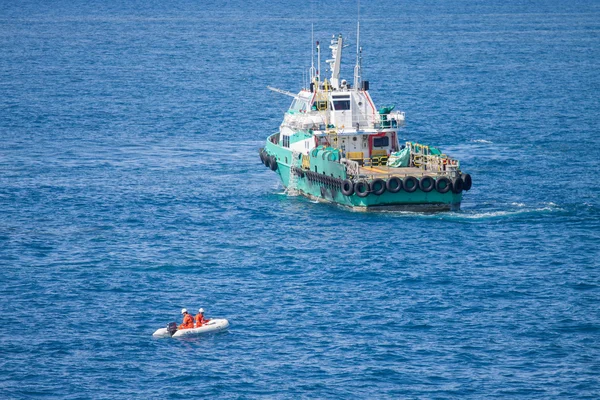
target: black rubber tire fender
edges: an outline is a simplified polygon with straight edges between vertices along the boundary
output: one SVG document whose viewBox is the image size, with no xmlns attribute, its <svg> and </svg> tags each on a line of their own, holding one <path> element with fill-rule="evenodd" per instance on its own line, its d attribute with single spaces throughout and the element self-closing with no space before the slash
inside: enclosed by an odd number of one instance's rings
<svg viewBox="0 0 600 400">
<path fill-rule="evenodd" d="M 350 195 L 354 194 L 354 185 L 352 181 L 348 179 L 347 179 L 343 181 L 341 185 L 341 190 L 342 194 L 346 196 L 352 196 Z"/>
<path fill-rule="evenodd" d="M 419 186 L 417 178 L 416 178 L 412 176 L 406 176 L 403 181 L 403 188 L 405 192 L 411 193 L 415 191 L 416 191 Z"/>
<path fill-rule="evenodd" d="M 362 180 L 358 181 L 354 184 L 354 191 L 357 196 L 363 198 L 368 196 L 369 192 L 369 185 L 366 181 Z"/>
<path fill-rule="evenodd" d="M 398 177 L 394 176 L 387 180 L 386 185 L 386 190 L 390 192 L 391 193 L 396 193 L 402 190 L 403 184 L 402 185 L 402 180 Z"/>
<path fill-rule="evenodd" d="M 419 182 L 419 186 L 420 190 L 426 193 L 430 192 L 431 191 L 435 188 L 435 181 L 432 177 L 428 176 L 425 176 L 421 178 Z"/>
<path fill-rule="evenodd" d="M 470 174 L 462 174 L 461 177 L 464 183 L 464 185 L 463 190 L 468 191 L 471 189 L 472 185 L 472 179 Z"/>
<path fill-rule="evenodd" d="M 453 193 L 458 194 L 462 192 L 464 188 L 464 182 L 461 177 L 459 177 L 455 179 L 452 184 Z"/>
<path fill-rule="evenodd" d="M 436 191 L 442 194 L 446 193 L 452 189 L 452 184 L 450 180 L 446 177 L 439 177 L 436 181 L 435 185 Z"/>
<path fill-rule="evenodd" d="M 370 186 L 370 191 L 375 195 L 380 195 L 384 193 L 386 189 L 386 184 L 384 180 L 378 178 L 371 181 Z M 380 186 L 377 190 L 376 186 Z"/>
<path fill-rule="evenodd" d="M 278 167 L 277 161 L 275 157 L 276 156 L 270 156 L 270 160 L 269 164 L 270 168 L 272 171 L 276 171 Z"/>
</svg>

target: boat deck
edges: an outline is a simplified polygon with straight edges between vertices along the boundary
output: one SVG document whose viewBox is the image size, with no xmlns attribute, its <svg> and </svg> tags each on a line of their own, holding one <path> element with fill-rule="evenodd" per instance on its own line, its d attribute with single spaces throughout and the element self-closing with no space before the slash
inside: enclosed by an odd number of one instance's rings
<svg viewBox="0 0 600 400">
<path fill-rule="evenodd" d="M 417 177 L 428 176 L 435 177 L 448 174 L 444 172 L 428 171 L 414 167 L 403 167 L 397 168 L 385 166 L 371 166 L 373 167 L 359 166 L 359 176 L 366 176 L 374 178 L 385 178 L 391 176 L 396 176 L 400 177 L 411 176 Z"/>
</svg>

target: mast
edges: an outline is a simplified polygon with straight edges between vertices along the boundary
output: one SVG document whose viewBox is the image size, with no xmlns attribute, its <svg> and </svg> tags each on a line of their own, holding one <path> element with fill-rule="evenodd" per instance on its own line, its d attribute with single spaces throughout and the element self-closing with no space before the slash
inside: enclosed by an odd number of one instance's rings
<svg viewBox="0 0 600 400">
<path fill-rule="evenodd" d="M 362 49 L 360 47 L 360 0 L 358 0 L 358 7 L 357 30 L 357 35 L 356 64 L 354 70 L 354 88 L 358 90 L 359 89 L 359 85 L 361 78 L 361 53 Z"/>
<path fill-rule="evenodd" d="M 318 59 L 317 69 L 317 73 L 318 85 L 322 84 L 321 83 L 321 65 L 320 46 L 319 41 L 316 42 Z"/>
<path fill-rule="evenodd" d="M 313 22 L 311 29 L 311 66 L 309 71 L 310 73 L 310 83 L 314 83 L 314 80 L 316 76 L 316 70 L 314 64 L 314 24 Z"/>
<path fill-rule="evenodd" d="M 341 64 L 341 60 L 343 44 L 343 39 L 340 33 L 337 38 L 334 35 L 331 41 L 331 45 L 329 46 L 332 51 L 332 59 L 325 61 L 330 64 L 331 74 L 331 84 L 333 89 L 339 89 L 339 77 Z"/>
</svg>

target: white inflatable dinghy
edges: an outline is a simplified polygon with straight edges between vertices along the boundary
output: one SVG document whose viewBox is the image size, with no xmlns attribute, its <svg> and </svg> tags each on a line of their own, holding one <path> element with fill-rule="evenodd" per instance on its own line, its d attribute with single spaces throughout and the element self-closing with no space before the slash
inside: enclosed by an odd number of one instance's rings
<svg viewBox="0 0 600 400">
<path fill-rule="evenodd" d="M 177 325 L 175 323 L 171 323 L 165 328 L 160 328 L 153 333 L 153 337 L 161 338 L 168 337 L 181 338 L 217 332 L 225 330 L 229 327 L 229 323 L 227 319 L 211 319 L 210 321 L 198 328 L 194 328 L 178 330 L 176 329 Z"/>
</svg>

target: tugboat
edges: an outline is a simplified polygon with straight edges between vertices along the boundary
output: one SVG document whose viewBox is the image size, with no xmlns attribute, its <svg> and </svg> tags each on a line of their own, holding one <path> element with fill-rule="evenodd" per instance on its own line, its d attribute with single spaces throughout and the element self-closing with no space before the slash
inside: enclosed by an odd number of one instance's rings
<svg viewBox="0 0 600 400">
<path fill-rule="evenodd" d="M 264 165 L 279 175 L 288 194 L 299 194 L 315 200 L 333 203 L 359 210 L 447 211 L 460 209 L 463 192 L 471 189 L 471 176 L 461 171 L 459 161 L 443 153 L 438 148 L 410 141 L 400 144 L 397 131 L 404 125 L 405 114 L 390 106 L 377 109 L 369 93 L 369 82 L 361 78 L 362 50 L 357 42 L 356 60 L 353 85 L 339 77 L 344 40 L 341 34 L 332 38 L 330 45 L 332 56 L 327 62 L 331 73 L 330 79 L 321 80 L 320 61 L 321 56 L 320 43 L 316 42 L 318 69 L 314 65 L 314 49 L 312 64 L 309 71 L 310 83 L 297 94 L 270 87 L 269 89 L 294 98 L 277 132 L 268 137 L 264 148 L 259 149 L 260 158 Z"/>
</svg>

